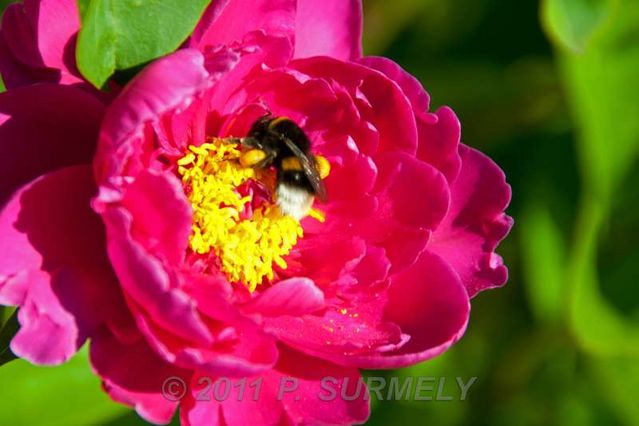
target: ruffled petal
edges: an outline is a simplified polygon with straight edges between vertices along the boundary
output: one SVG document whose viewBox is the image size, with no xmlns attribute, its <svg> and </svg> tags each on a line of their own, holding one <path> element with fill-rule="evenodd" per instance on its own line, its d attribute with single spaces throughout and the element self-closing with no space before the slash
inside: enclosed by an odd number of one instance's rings
<svg viewBox="0 0 639 426">
<path fill-rule="evenodd" d="M 438 256 L 425 251 L 413 266 L 391 277 L 391 282 L 388 292 L 388 301 L 384 309 L 383 319 L 397 325 L 401 330 L 409 336 L 408 342 L 396 349 L 373 354 L 357 354 L 333 359 L 340 364 L 369 369 L 405 367 L 434 357 L 440 354 L 461 338 L 467 326 L 470 308 L 469 298 L 455 271 Z"/>
<path fill-rule="evenodd" d="M 374 191 L 385 213 L 404 225 L 421 229 L 435 230 L 446 215 L 449 207 L 450 197 L 448 186 L 440 173 L 431 166 L 402 153 L 388 153 L 378 157 L 376 161 L 380 171 L 376 187 Z"/>
<path fill-rule="evenodd" d="M 295 58 L 301 58 L 315 56 L 327 56 L 346 61 L 359 59 L 362 55 L 362 5 L 360 0 L 298 0 L 295 27 Z"/>
<path fill-rule="evenodd" d="M 166 424 L 170 422 L 177 407 L 181 390 L 172 388 L 181 384 L 189 383 L 191 373 L 171 365 L 160 359 L 148 346 L 142 339 L 126 344 L 118 340 L 104 328 L 103 330 L 92 339 L 90 351 L 90 359 L 94 370 L 102 379 L 104 388 L 113 400 L 135 408 L 138 414 L 147 421 L 158 424 Z"/>
<path fill-rule="evenodd" d="M 426 113 L 429 109 L 430 97 L 421 84 L 415 77 L 408 73 L 395 62 L 385 57 L 368 56 L 360 59 L 358 63 L 384 73 L 388 78 L 398 84 L 411 103 L 416 114 Z"/>
<path fill-rule="evenodd" d="M 80 27 L 80 18 L 76 2 L 72 0 L 25 0 L 24 4 L 13 4 L 7 7 L 4 14 L 2 24 L 2 36 L 15 58 L 29 70 L 37 70 L 48 69 L 58 71 L 58 81 L 63 84 L 70 84 L 82 82 L 75 65 L 75 46 L 77 33 Z"/>
<path fill-rule="evenodd" d="M 303 278 L 292 278 L 280 282 L 270 287 L 250 302 L 243 307 L 244 310 L 257 313 L 268 316 L 279 316 L 283 315 L 298 316 L 315 312 L 324 307 L 325 302 L 323 292 L 314 284 L 312 280 Z"/>
<path fill-rule="evenodd" d="M 212 84 L 210 75 L 204 66 L 204 57 L 199 51 L 192 49 L 183 49 L 156 61 L 146 68 L 131 81 L 111 105 L 106 113 L 100 134 L 100 142 L 95 161 L 98 184 L 102 184 L 108 177 L 122 175 L 126 164 L 134 155 L 140 156 L 140 139 L 147 123 L 159 121 L 162 115 L 169 111 L 188 107 L 200 93 Z M 140 164 L 138 170 L 144 170 L 144 166 Z"/>
<path fill-rule="evenodd" d="M 374 192 L 377 198 L 379 207 L 370 217 L 357 223 L 361 233 L 370 243 L 384 247 L 391 262 L 393 273 L 411 265 L 425 248 L 432 231 L 437 228 L 444 218 L 449 208 L 450 196 L 448 185 L 443 175 L 433 167 L 406 154 L 398 152 L 391 152 L 378 156 L 376 162 L 380 172 Z"/>
<path fill-rule="evenodd" d="M 418 158 L 429 163 L 441 171 L 451 184 L 459 174 L 462 162 L 459 151 L 461 132 L 461 126 L 459 121 L 454 112 L 449 107 L 442 107 L 432 114 L 428 114 L 428 119 L 422 117 L 418 117 L 417 123 L 419 135 L 419 142 L 417 154 Z"/>
<path fill-rule="evenodd" d="M 107 250 L 114 269 L 126 294 L 147 310 L 150 316 L 164 328 L 189 341 L 208 346 L 212 341 L 212 336 L 198 313 L 195 304 L 176 282 L 177 278 L 171 269 L 166 266 L 162 261 L 148 252 L 132 235 L 132 218 L 129 212 L 120 207 L 110 207 L 100 212 L 106 224 L 107 234 Z"/>
<path fill-rule="evenodd" d="M 357 356 L 393 350 L 405 344 L 407 337 L 398 326 L 381 318 L 386 300 L 383 295 L 364 297 L 350 308 L 341 308 L 336 304 L 321 315 L 308 315 L 301 317 L 281 317 L 265 319 L 265 329 L 273 334 L 281 341 L 304 353 L 344 365 L 354 365 L 349 363 L 349 359 L 357 359 Z"/>
<path fill-rule="evenodd" d="M 282 384 L 282 379 L 295 378 L 298 386 L 295 391 L 283 393 L 283 403 L 286 411 L 294 424 L 320 424 L 343 425 L 362 424 L 366 422 L 370 414 L 369 395 L 366 387 L 361 379 L 360 373 L 355 369 L 342 367 L 307 356 L 299 352 L 282 347 L 280 351 L 280 358 L 275 373 L 278 385 Z"/>
<path fill-rule="evenodd" d="M 402 151 L 412 155 L 416 154 L 417 144 L 417 130 L 414 112 L 409 100 L 401 89 L 399 85 L 380 72 L 356 63 L 339 61 L 328 57 L 315 57 L 292 61 L 290 67 L 311 77 L 333 81 L 348 90 L 361 118 L 369 123 L 379 134 L 378 151 Z"/>
<path fill-rule="evenodd" d="M 140 307 L 134 307 L 138 327 L 153 349 L 166 361 L 187 369 L 205 372 L 210 375 L 219 375 L 229 377 L 238 377 L 255 375 L 272 368 L 277 360 L 278 354 L 274 339 L 260 330 L 255 323 L 244 321 L 228 324 L 224 322 L 208 321 L 209 330 L 215 340 L 209 345 L 195 345 L 170 333 L 154 324 L 144 313 Z"/>
<path fill-rule="evenodd" d="M 460 151 L 462 166 L 459 176 L 451 187 L 452 198 L 450 211 L 445 220 L 432 237 L 429 249 L 443 258 L 456 270 L 471 297 L 483 290 L 503 285 L 507 280 L 507 269 L 502 260 L 494 251 L 501 240 L 508 234 L 513 222 L 504 212 L 510 201 L 511 195 L 511 188 L 506 182 L 504 173 L 493 161 L 478 151 L 462 145 Z"/>
<path fill-rule="evenodd" d="M 207 392 L 203 392 L 214 378 L 196 373 L 193 377 L 188 388 L 186 395 L 182 400 L 180 404 L 180 424 L 183 426 L 199 426 L 203 425 L 212 426 L 217 426 L 225 424 L 223 420 L 220 408 L 222 404 L 210 395 L 213 389 L 209 389 Z"/>
<path fill-rule="evenodd" d="M 95 151 L 100 123 L 104 113 L 105 107 L 99 100 L 84 91 L 73 87 L 43 84 L 13 90 L 0 94 L 0 206 L 16 188 L 43 174 L 56 169 L 79 164 L 89 164 Z"/>
<path fill-rule="evenodd" d="M 8 47 L 6 42 L 0 32 L 0 73 L 4 84 L 7 89 L 13 89 L 22 86 L 32 85 L 38 83 L 57 83 L 60 79 L 60 72 L 55 70 L 35 68 L 30 68 L 20 62 L 13 54 Z"/>
<path fill-rule="evenodd" d="M 99 218 L 90 210 L 89 201 L 96 189 L 89 166 L 79 166 L 64 169 L 44 176 L 21 188 L 0 213 L 0 302 L 21 306 L 18 317 L 22 327 L 12 342 L 12 348 L 16 354 L 36 364 L 59 364 L 69 359 L 100 324 L 107 319 L 122 302 L 117 285 L 104 251 L 104 230 Z"/>
<path fill-rule="evenodd" d="M 140 243 L 152 254 L 172 264 L 180 264 L 184 259 L 188 243 L 188 238 L 191 232 L 192 211 L 187 201 L 180 183 L 176 176 L 147 171 L 139 174 L 131 185 L 127 187 L 125 196 L 122 201 L 122 206 L 132 215 L 132 232 L 136 240 Z M 167 208 L 168 204 L 172 208 Z"/>
<path fill-rule="evenodd" d="M 189 45 L 202 49 L 206 46 L 229 45 L 242 40 L 246 34 L 258 30 L 270 35 L 285 35 L 292 41 L 294 36 L 296 0 L 223 0 L 212 2 L 192 34 Z"/>
<path fill-rule="evenodd" d="M 366 57 L 361 59 L 359 63 L 382 72 L 393 81 L 398 84 L 411 103 L 416 117 L 419 141 L 417 156 L 435 167 L 443 173 L 450 182 L 454 181 L 458 174 L 461 167 L 461 159 L 458 151 L 461 129 L 459 121 L 453 111 L 447 107 L 443 107 L 432 113 L 428 113 L 430 98 L 420 82 L 413 76 L 408 73 L 392 60 L 381 57 Z"/>
<path fill-rule="evenodd" d="M 304 355 L 287 347 L 281 346 L 280 351 L 281 356 L 275 368 L 259 376 L 236 380 L 195 374 L 189 386 L 190 391 L 182 402 L 181 409 L 182 424 L 194 426 L 202 424 L 213 425 L 223 424 L 231 426 L 242 426 L 247 424 L 270 425 L 320 424 L 343 425 L 359 424 L 366 421 L 370 413 L 368 392 L 357 370 L 342 367 Z"/>
</svg>

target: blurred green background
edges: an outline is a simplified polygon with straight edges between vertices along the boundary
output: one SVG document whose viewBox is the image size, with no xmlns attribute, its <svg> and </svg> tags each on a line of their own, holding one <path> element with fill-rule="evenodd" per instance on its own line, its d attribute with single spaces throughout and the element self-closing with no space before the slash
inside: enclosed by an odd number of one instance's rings
<svg viewBox="0 0 639 426">
<path fill-rule="evenodd" d="M 420 79 L 431 95 L 433 107 L 449 104 L 462 120 L 462 141 L 490 155 L 505 171 L 514 193 L 509 213 L 517 224 L 499 250 L 511 270 L 508 286 L 481 294 L 473 300 L 471 320 L 466 336 L 446 354 L 434 360 L 396 372 L 372 372 L 367 374 L 406 377 L 433 376 L 446 378 L 445 395 L 459 395 L 454 377 L 478 377 L 464 401 L 374 401 L 370 424 L 493 425 L 639 425 L 639 244 L 639 170 L 636 166 L 639 149 L 639 0 L 549 0 L 545 1 L 465 0 L 365 0 L 365 53 L 390 57 Z M 91 375 L 84 351 L 67 365 L 53 369 L 36 368 L 18 360 L 0 369 L 0 425 L 143 425 L 129 410 L 111 403 L 100 390 L 98 380 Z"/>
</svg>

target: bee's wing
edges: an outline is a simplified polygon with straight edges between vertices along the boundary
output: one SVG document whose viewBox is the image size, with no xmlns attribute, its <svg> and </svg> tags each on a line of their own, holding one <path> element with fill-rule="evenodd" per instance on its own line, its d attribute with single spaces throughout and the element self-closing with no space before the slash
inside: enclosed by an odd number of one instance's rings
<svg viewBox="0 0 639 426">
<path fill-rule="evenodd" d="M 314 163 L 295 143 L 288 138 L 282 138 L 284 142 L 291 150 L 299 160 L 303 170 L 320 201 L 325 202 L 327 196 L 325 187 Z"/>
</svg>

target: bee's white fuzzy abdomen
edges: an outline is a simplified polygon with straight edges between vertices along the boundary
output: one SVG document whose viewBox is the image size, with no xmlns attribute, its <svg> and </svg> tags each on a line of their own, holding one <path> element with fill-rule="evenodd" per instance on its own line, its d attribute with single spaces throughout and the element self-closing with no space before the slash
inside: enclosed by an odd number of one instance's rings
<svg viewBox="0 0 639 426">
<path fill-rule="evenodd" d="M 279 184 L 276 190 L 276 203 L 283 214 L 288 215 L 294 218 L 298 221 L 307 216 L 312 206 L 314 200 L 314 196 L 306 190 L 289 185 L 283 184 Z"/>
</svg>

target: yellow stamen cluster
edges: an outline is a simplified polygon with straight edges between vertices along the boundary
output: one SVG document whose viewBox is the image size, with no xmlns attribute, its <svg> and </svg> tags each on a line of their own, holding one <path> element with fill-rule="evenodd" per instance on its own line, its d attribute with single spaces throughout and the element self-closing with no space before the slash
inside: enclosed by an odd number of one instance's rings
<svg viewBox="0 0 639 426">
<path fill-rule="evenodd" d="M 298 221 L 281 213 L 275 204 L 266 203 L 253 211 L 252 217 L 241 219 L 240 214 L 251 201 L 251 196 L 241 197 L 236 188 L 250 179 L 263 180 L 265 172 L 242 166 L 239 161 L 241 153 L 237 145 L 215 138 L 200 146 L 190 146 L 187 154 L 177 162 L 179 174 L 193 209 L 193 222 L 190 240 L 190 247 L 193 252 L 200 254 L 214 253 L 219 260 L 221 269 L 232 282 L 244 283 L 252 292 L 265 278 L 274 279 L 273 264 L 285 269 L 287 265 L 283 257 L 287 255 L 303 235 L 303 230 Z"/>
</svg>

